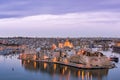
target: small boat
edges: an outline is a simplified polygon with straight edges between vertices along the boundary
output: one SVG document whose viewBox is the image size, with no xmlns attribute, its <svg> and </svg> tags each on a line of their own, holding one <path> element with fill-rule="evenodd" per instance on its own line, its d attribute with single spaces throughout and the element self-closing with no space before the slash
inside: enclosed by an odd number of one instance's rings
<svg viewBox="0 0 120 80">
<path fill-rule="evenodd" d="M 120 59 L 116 56 L 112 55 L 110 57 L 110 61 L 118 62 L 119 60 Z"/>
</svg>

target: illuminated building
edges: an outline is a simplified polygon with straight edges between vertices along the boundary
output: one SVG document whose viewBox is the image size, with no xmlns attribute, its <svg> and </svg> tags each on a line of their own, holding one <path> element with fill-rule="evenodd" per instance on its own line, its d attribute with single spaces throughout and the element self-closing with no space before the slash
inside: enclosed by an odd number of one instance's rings
<svg viewBox="0 0 120 80">
<path fill-rule="evenodd" d="M 64 48 L 65 47 L 73 48 L 73 44 L 68 41 L 70 40 L 67 39 L 64 44 Z"/>
</svg>

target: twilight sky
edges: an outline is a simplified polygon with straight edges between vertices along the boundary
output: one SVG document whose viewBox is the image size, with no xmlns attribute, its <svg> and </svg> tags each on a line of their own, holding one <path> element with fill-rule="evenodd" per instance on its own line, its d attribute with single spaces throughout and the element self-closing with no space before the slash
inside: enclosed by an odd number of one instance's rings
<svg viewBox="0 0 120 80">
<path fill-rule="evenodd" d="M 0 0 L 0 37 L 24 36 L 43 37 L 120 37 L 120 0 Z"/>
</svg>

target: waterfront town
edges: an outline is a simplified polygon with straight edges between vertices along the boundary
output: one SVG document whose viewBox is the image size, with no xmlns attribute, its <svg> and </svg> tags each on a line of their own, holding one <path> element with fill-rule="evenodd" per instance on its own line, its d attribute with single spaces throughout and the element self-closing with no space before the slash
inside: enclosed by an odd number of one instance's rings
<svg viewBox="0 0 120 80">
<path fill-rule="evenodd" d="M 120 0 L 0 0 L 0 80 L 120 80 L 120 22 Z"/>
<path fill-rule="evenodd" d="M 0 54 L 2 55 L 17 54 L 15 53 L 19 54 L 19 59 L 30 61 L 37 61 L 51 63 L 51 62 L 54 63 L 62 65 L 64 65 L 78 68 L 89 69 L 114 68 L 115 66 L 111 60 L 112 59 L 114 59 L 118 61 L 118 58 L 112 58 L 108 57 L 100 51 L 102 50 L 106 51 L 107 50 L 115 51 L 119 52 L 120 45 L 119 40 L 120 42 L 120 39 L 114 38 L 68 38 L 38 38 L 20 37 L 14 37 L 12 38 L 0 38 Z"/>
</svg>

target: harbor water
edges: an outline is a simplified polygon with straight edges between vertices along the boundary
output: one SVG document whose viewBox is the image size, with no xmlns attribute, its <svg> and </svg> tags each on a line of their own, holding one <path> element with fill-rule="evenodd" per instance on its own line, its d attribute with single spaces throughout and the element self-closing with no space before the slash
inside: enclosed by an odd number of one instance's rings
<svg viewBox="0 0 120 80">
<path fill-rule="evenodd" d="M 38 62 L 28 61 L 30 60 L 26 61 L 17 59 L 18 57 L 18 55 L 11 55 L 5 56 L 1 55 L 0 58 L 0 80 L 120 80 L 120 75 L 119 77 L 120 69 L 120 62 L 116 63 L 115 62 L 116 66 L 116 67 L 112 69 L 98 69 L 92 70 L 80 69 L 66 66 L 57 64 L 49 63 Z M 102 51 L 105 55 L 109 56 L 113 53 L 110 51 Z M 120 58 L 120 54 L 119 53 L 115 53 L 113 54 Z"/>
</svg>

